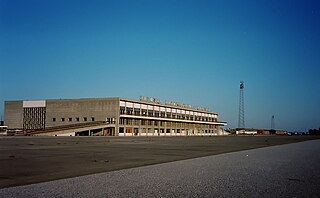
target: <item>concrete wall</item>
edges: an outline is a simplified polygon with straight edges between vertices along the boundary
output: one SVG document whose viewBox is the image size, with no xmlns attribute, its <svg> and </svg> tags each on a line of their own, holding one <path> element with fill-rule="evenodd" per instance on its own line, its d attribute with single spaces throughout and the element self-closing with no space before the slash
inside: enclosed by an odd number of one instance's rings
<svg viewBox="0 0 320 198">
<path fill-rule="evenodd" d="M 51 127 L 84 123 L 95 121 L 105 121 L 109 118 L 115 121 L 112 135 L 128 135 L 126 134 L 119 134 L 119 127 L 125 128 L 124 133 L 127 133 L 126 129 L 132 130 L 131 135 L 136 134 L 143 135 L 152 132 L 147 132 L 150 128 L 155 134 L 159 134 L 154 130 L 160 130 L 164 131 L 159 135 L 166 135 L 170 134 L 181 135 L 209 135 L 218 134 L 219 128 L 218 123 L 216 123 L 219 118 L 217 113 L 200 112 L 196 112 L 198 110 L 192 110 L 201 115 L 209 118 L 208 115 L 215 116 L 209 121 L 185 120 L 178 119 L 176 120 L 170 117 L 167 119 L 164 117 L 150 117 L 146 115 L 142 116 L 141 113 L 135 115 L 123 113 L 120 117 L 120 99 L 124 103 L 132 104 L 135 109 L 135 105 L 142 109 L 143 109 L 142 105 L 154 108 L 158 108 L 158 112 L 162 108 L 166 111 L 180 108 L 163 105 L 151 104 L 138 101 L 119 98 L 91 98 L 87 99 L 65 99 L 57 100 L 35 101 L 5 101 L 5 124 L 9 126 L 9 130 L 14 128 L 23 129 L 23 107 L 33 107 L 36 105 L 40 105 L 45 106 L 45 128 Z M 128 124 L 120 123 L 120 118 L 132 119 L 136 122 Z M 142 124 L 142 120 L 150 120 L 154 123 L 151 125 Z M 159 121 L 169 122 L 169 125 L 159 126 Z M 183 115 L 192 109 L 181 109 Z M 154 122 L 158 123 L 156 126 Z M 215 117 L 217 120 L 213 120 Z"/>
<path fill-rule="evenodd" d="M 5 110 L 4 117 L 5 125 L 8 126 L 8 129 L 22 129 L 23 127 L 23 101 L 5 101 Z"/>
<path fill-rule="evenodd" d="M 102 98 L 100 99 L 84 99 L 50 100 L 46 100 L 46 127 L 49 127 L 65 125 L 75 124 L 87 122 L 91 122 L 93 117 L 95 121 L 106 121 L 106 118 L 117 118 L 119 110 L 119 98 Z M 68 121 L 70 117 L 73 121 Z M 83 120 L 87 117 L 87 121 Z M 52 120 L 55 118 L 55 121 Z M 61 119 L 64 118 L 64 121 Z M 79 121 L 76 119 L 79 118 Z"/>
</svg>

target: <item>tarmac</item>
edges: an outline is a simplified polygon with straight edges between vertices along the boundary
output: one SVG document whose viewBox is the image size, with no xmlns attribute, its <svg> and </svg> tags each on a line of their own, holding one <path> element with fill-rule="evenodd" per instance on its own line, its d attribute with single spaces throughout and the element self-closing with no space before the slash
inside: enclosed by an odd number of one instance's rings
<svg viewBox="0 0 320 198">
<path fill-rule="evenodd" d="M 114 171 L 64 179 L 28 185 L 0 189 L 0 197 L 103 197 L 319 197 L 320 193 L 320 157 L 319 153 L 320 147 L 320 139 L 294 143 L 240 151 L 184 160 Z"/>
<path fill-rule="evenodd" d="M 124 169 L 175 161 L 219 154 L 264 147 L 309 140 L 320 138 L 315 136 L 224 136 L 215 136 L 211 137 L 0 137 L 0 188 L 31 184 L 73 177 Z"/>
</svg>

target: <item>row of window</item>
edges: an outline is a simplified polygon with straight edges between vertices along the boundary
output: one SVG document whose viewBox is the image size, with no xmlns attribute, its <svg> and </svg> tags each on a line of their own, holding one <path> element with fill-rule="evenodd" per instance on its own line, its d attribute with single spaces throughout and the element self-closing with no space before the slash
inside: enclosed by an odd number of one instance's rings
<svg viewBox="0 0 320 198">
<path fill-rule="evenodd" d="M 149 126 L 164 126 L 166 124 L 173 124 L 177 122 L 164 121 L 150 120 L 141 120 L 141 125 L 144 126 L 148 125 Z M 132 119 L 120 118 L 119 123 L 120 121 L 120 125 L 133 125 L 137 126 L 140 125 L 140 120 L 134 119 Z M 205 126 L 209 128 L 214 128 L 214 125 L 209 125 L 209 126 L 205 124 L 195 124 L 196 125 L 201 125 Z M 194 125 L 194 124 L 188 123 L 188 125 Z M 179 123 L 176 124 L 184 124 L 179 122 Z"/>
<path fill-rule="evenodd" d="M 63 118 L 60 119 L 61 122 L 65 122 L 67 120 L 70 122 L 74 121 L 73 120 L 77 122 L 84 121 L 85 121 L 85 122 L 90 120 L 86 117 L 84 117 L 81 119 L 80 117 L 76 117 L 74 120 L 72 117 L 67 118 L 69 119 Z M 55 122 L 57 121 L 57 118 L 52 118 L 52 121 Z M 95 118 L 93 117 L 91 117 L 91 121 L 95 121 Z"/>
<path fill-rule="evenodd" d="M 145 116 L 152 117 L 156 117 L 167 118 L 178 119 L 196 121 L 217 122 L 217 118 L 205 117 L 201 116 L 197 116 L 184 114 L 180 114 L 168 112 L 162 112 L 150 110 L 131 108 L 120 107 L 120 114 L 127 115 Z"/>
<path fill-rule="evenodd" d="M 169 129 L 162 129 L 156 132 L 154 131 L 150 128 L 149 128 L 146 130 L 142 131 L 142 133 L 168 133 L 168 134 L 172 132 L 174 133 L 174 132 L 179 134 L 179 133 L 183 131 L 179 129 L 176 129 L 176 131 Z M 134 130 L 131 129 L 133 128 L 126 128 L 126 131 L 124 127 L 119 127 L 119 133 L 125 133 L 123 132 L 130 133 L 135 133 L 133 134 L 138 135 L 138 128 L 134 128 Z M 192 131 L 188 131 L 189 136 L 190 135 L 198 133 L 215 133 L 218 131 L 214 130 L 201 130 L 196 132 L 195 130 L 190 130 Z M 184 132 L 186 132 L 185 130 Z"/>
</svg>

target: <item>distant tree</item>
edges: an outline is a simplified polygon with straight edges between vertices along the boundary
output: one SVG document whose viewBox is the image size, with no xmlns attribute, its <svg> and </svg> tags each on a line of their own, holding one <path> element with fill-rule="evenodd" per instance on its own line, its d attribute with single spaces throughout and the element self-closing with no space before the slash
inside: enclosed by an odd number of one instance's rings
<svg viewBox="0 0 320 198">
<path fill-rule="evenodd" d="M 312 135 L 320 135 L 320 128 L 318 129 L 309 129 L 309 134 Z"/>
<path fill-rule="evenodd" d="M 313 135 L 313 129 L 309 129 L 309 135 Z"/>
</svg>

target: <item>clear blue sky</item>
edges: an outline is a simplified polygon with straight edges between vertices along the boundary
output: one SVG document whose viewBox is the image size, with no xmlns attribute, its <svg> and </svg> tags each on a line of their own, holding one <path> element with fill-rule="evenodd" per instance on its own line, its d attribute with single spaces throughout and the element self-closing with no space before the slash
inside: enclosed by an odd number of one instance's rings
<svg viewBox="0 0 320 198">
<path fill-rule="evenodd" d="M 223 0 L 217 1 L 191 0 L 137 0 L 125 1 L 89 0 L 85 1 L 49 0 L 0 0 L 0 111 L 3 116 L 4 100 L 24 99 L 22 100 L 97 97 L 112 97 L 116 96 L 137 99 L 142 95 L 155 97 L 163 100 L 168 99 L 198 106 L 206 106 L 212 111 L 219 112 L 222 121 L 228 121 L 228 127 L 237 127 L 239 98 L 239 81 L 245 81 L 245 115 L 246 127 L 270 128 L 271 116 L 275 115 L 275 128 L 296 131 L 303 131 L 320 126 L 320 1 L 298 0 Z"/>
</svg>

